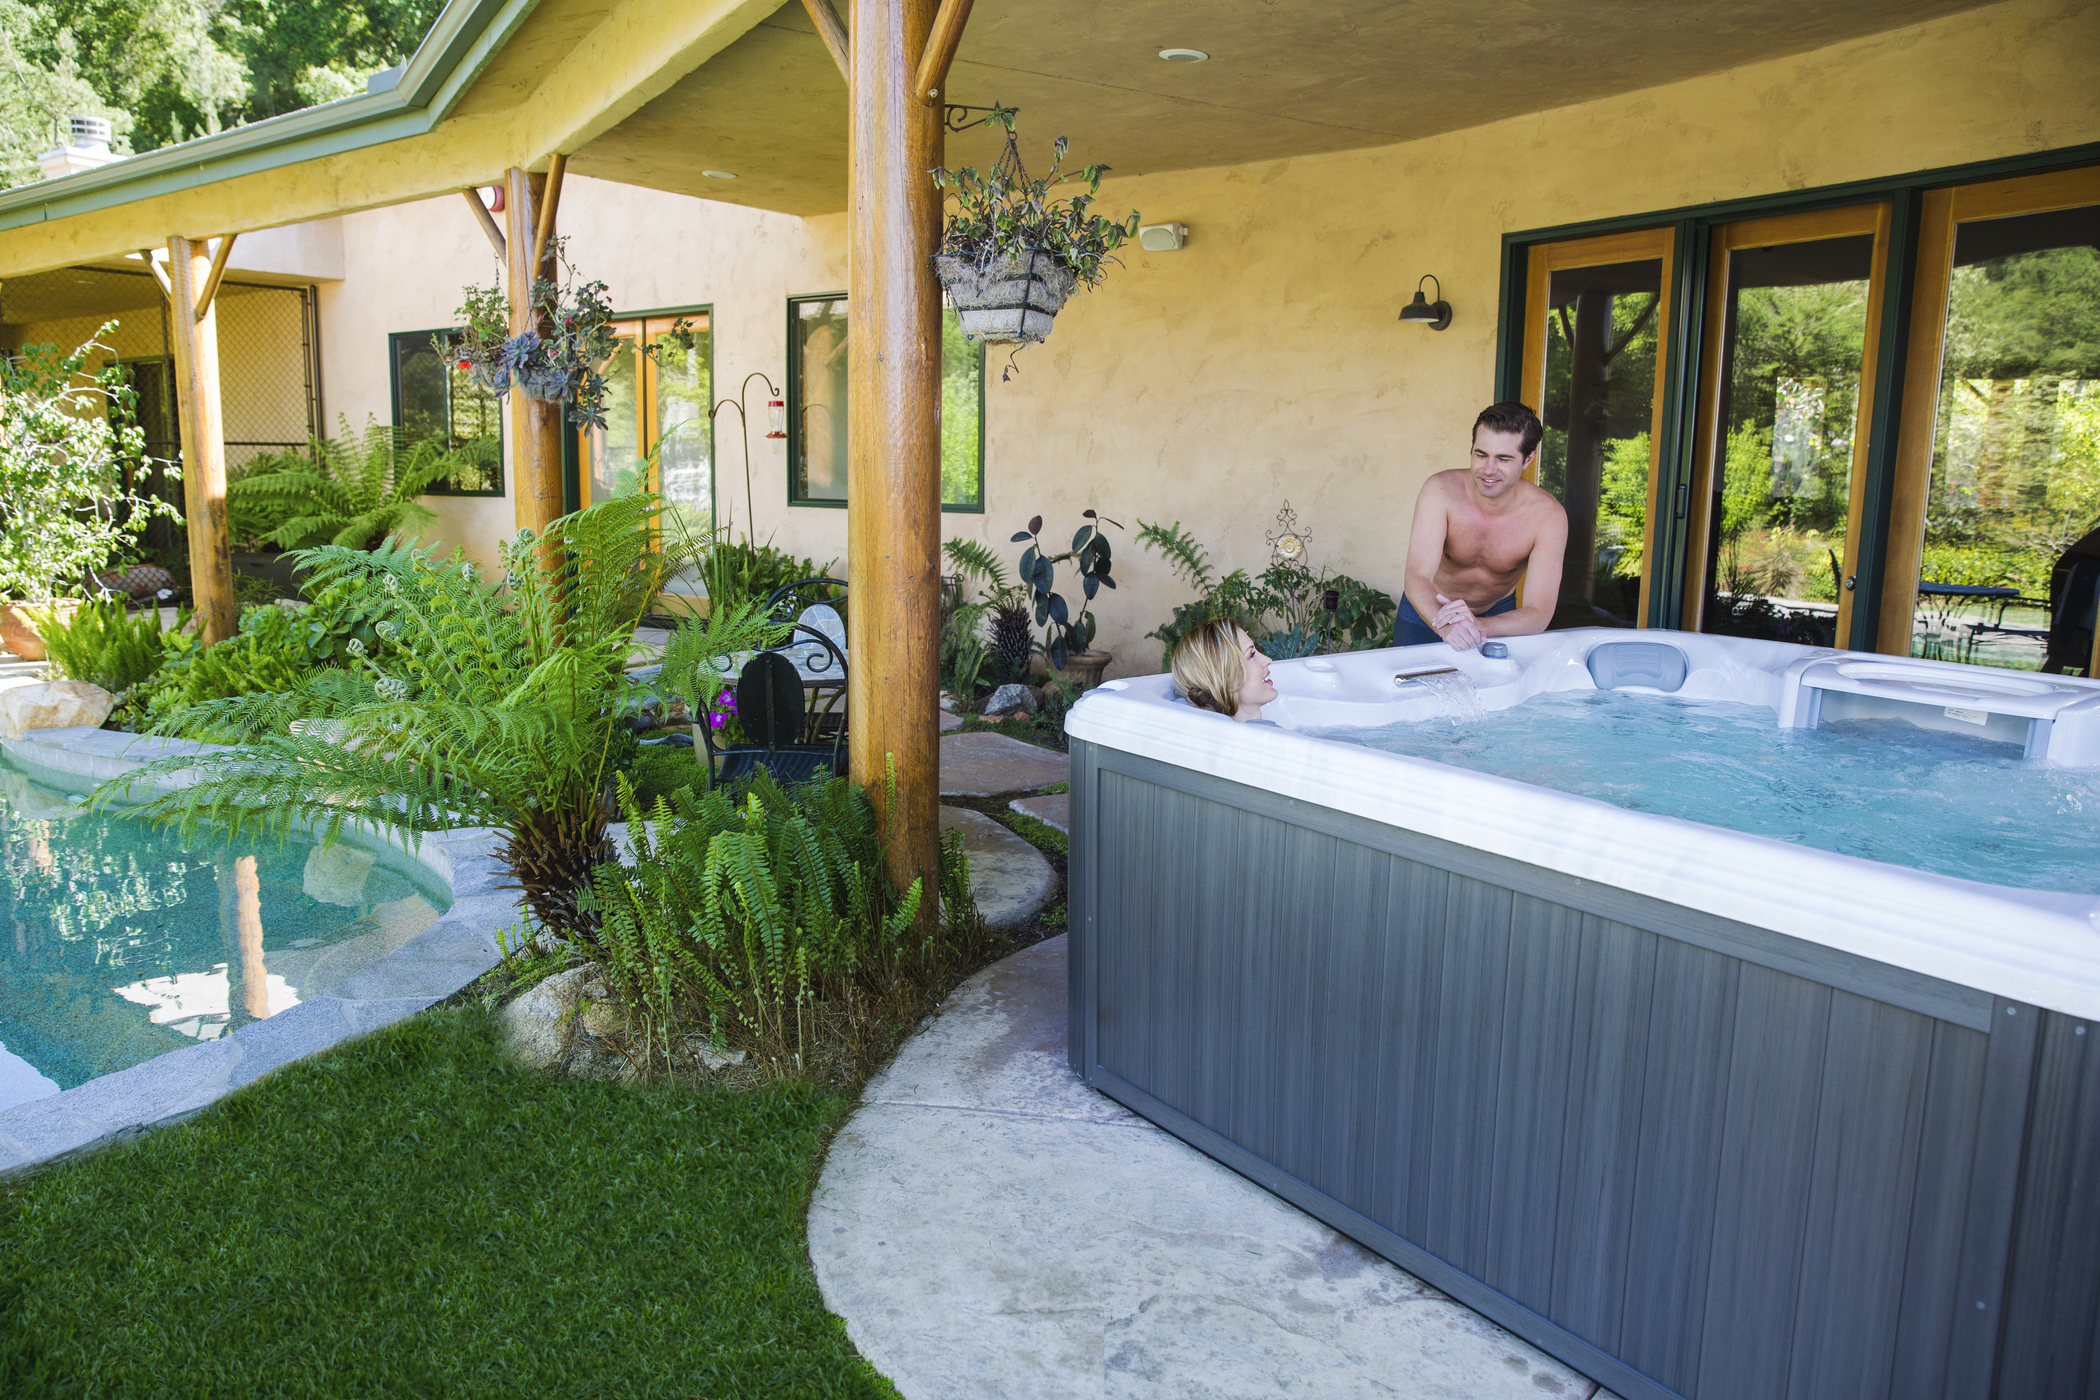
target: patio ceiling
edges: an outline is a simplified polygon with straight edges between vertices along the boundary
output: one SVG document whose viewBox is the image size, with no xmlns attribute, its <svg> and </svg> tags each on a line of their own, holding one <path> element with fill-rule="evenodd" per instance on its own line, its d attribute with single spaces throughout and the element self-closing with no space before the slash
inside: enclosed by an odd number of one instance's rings
<svg viewBox="0 0 2100 1400">
<path fill-rule="evenodd" d="M 1039 0 L 977 0 L 947 91 L 958 103 L 1017 105 L 1034 146 L 1068 134 L 1075 154 L 1135 175 L 1397 143 L 1781 56 L 1978 7 L 1976 0 L 1617 0 L 1610 4 L 1555 5 L 1526 0 L 1333 0 L 1289 5 L 1272 0 L 1164 0 L 1138 5 L 1089 0 L 1047 7 Z M 844 209 L 847 144 L 845 87 L 800 3 L 789 3 L 572 156 L 574 172 L 805 216 Z M 986 164 L 998 153 L 990 137 L 975 131 L 948 140 L 951 162 Z M 1171 64 L 1156 57 L 1167 46 L 1209 52 L 1207 63 Z M 731 170 L 734 181 L 706 177 L 705 170 Z"/>
</svg>

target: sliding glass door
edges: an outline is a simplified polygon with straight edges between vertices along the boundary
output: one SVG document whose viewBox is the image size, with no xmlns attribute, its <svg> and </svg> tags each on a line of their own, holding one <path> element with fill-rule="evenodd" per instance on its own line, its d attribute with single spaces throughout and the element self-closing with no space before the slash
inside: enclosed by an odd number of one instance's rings
<svg viewBox="0 0 2100 1400">
<path fill-rule="evenodd" d="M 1924 197 L 1880 636 L 1882 650 L 1997 666 L 2092 674 L 2096 660 L 2095 603 L 2100 597 L 2100 169 L 2091 168 L 1927 191 Z"/>
<path fill-rule="evenodd" d="M 703 310 L 674 315 L 655 316 L 614 323 L 619 348 L 601 370 L 606 380 L 604 407 L 606 426 L 581 433 L 582 503 L 588 506 L 638 488 L 660 491 L 682 527 L 697 538 L 706 534 L 714 524 L 714 486 L 712 468 L 710 316 Z"/>
<path fill-rule="evenodd" d="M 1535 246 L 1529 252 L 1522 400 L 1539 408 L 1546 430 L 1532 478 L 1561 501 L 1568 514 L 1569 536 L 1552 627 L 1639 626 L 1647 620 L 1652 583 L 1653 527 L 1662 410 L 1661 375 L 1666 356 L 1664 303 L 1672 282 L 1673 230 L 1659 229 Z"/>
<path fill-rule="evenodd" d="M 1863 389 L 1876 353 L 1891 206 L 1883 203 L 1718 225 L 1711 232 L 1691 481 L 1682 626 L 1690 630 L 1826 646 L 1850 635 L 1872 402 Z"/>
</svg>

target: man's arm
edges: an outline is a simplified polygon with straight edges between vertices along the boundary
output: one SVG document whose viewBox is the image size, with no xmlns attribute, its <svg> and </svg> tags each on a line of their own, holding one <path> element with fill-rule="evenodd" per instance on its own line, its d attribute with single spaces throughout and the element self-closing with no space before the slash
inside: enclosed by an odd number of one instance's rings
<svg viewBox="0 0 2100 1400">
<path fill-rule="evenodd" d="M 1563 570 L 1568 530 L 1565 510 L 1549 497 L 1527 566 L 1522 588 L 1525 602 L 1510 613 L 1476 618 L 1478 627 L 1489 636 L 1533 635 L 1547 630 L 1556 610 Z"/>
<path fill-rule="evenodd" d="M 1418 496 L 1409 537 L 1404 580 L 1404 592 L 1418 614 L 1427 622 L 1434 619 L 1441 606 L 1437 600 L 1435 575 L 1444 558 L 1448 516 L 1440 474 L 1430 478 Z"/>
</svg>

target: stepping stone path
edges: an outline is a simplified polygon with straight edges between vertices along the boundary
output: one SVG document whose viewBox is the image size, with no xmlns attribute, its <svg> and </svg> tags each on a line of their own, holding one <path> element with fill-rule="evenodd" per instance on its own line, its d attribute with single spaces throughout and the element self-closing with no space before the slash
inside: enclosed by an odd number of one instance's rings
<svg viewBox="0 0 2100 1400">
<path fill-rule="evenodd" d="M 1001 823 L 973 810 L 944 806 L 940 810 L 940 830 L 961 830 L 969 865 L 971 892 L 989 928 L 1004 931 L 1024 925 L 1048 903 L 1057 890 L 1057 879 L 1047 860 L 1037 849 Z"/>
<path fill-rule="evenodd" d="M 1015 800 L 1009 803 L 1010 810 L 1036 819 L 1064 834 L 1069 835 L 1069 794 L 1060 793 Z"/>
<path fill-rule="evenodd" d="M 1065 755 L 1000 734 L 977 732 L 948 735 L 940 740 L 940 784 L 942 797 L 994 798 L 1030 793 L 1068 779 L 1069 761 Z"/>
<path fill-rule="evenodd" d="M 962 715 L 943 710 L 939 712 L 939 728 L 943 734 L 960 728 L 964 721 Z"/>
</svg>

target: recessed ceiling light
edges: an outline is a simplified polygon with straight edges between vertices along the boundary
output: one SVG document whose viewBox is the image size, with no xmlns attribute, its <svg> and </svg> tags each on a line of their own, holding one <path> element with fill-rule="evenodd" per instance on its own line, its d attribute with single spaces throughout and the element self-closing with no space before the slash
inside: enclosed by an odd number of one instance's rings
<svg viewBox="0 0 2100 1400">
<path fill-rule="evenodd" d="M 1190 48 L 1168 48 L 1160 51 L 1158 56 L 1163 60 L 1178 63 L 1199 63 L 1207 60 L 1210 56 L 1207 52 Z"/>
<path fill-rule="evenodd" d="M 738 178 L 735 173 L 721 170 L 703 170 L 702 175 L 712 179 L 733 180 Z"/>
</svg>

